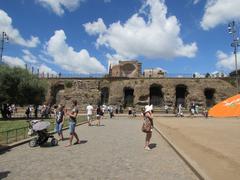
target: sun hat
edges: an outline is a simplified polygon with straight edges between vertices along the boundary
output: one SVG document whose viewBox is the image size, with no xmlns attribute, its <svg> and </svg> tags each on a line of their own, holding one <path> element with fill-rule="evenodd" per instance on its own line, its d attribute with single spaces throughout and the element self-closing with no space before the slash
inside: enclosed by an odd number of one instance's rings
<svg viewBox="0 0 240 180">
<path fill-rule="evenodd" d="M 153 105 L 146 105 L 145 108 L 145 112 L 149 112 L 152 111 L 153 107 Z"/>
</svg>

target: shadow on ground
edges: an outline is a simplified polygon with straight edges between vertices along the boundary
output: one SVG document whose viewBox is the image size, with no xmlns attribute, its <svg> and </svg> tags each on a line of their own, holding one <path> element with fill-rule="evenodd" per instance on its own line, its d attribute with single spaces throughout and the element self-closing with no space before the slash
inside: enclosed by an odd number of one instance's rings
<svg viewBox="0 0 240 180">
<path fill-rule="evenodd" d="M 0 179 L 6 178 L 10 172 L 11 171 L 2 171 L 4 172 L 0 172 Z"/>
<path fill-rule="evenodd" d="M 149 143 L 149 148 L 152 149 L 156 148 L 157 144 L 155 143 L 151 143 L 150 145 Z"/>
<path fill-rule="evenodd" d="M 84 144 L 88 142 L 87 140 L 82 140 L 81 139 L 80 144 Z"/>
<path fill-rule="evenodd" d="M 0 145 L 0 155 L 6 153 L 10 151 L 10 148 L 8 146 Z"/>
</svg>

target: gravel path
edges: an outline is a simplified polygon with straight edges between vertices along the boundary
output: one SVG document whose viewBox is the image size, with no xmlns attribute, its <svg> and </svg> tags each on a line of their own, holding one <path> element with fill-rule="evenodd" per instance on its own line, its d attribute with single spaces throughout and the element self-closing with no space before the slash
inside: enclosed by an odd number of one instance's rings
<svg viewBox="0 0 240 180">
<path fill-rule="evenodd" d="M 71 179 L 96 180 L 108 179 L 127 180 L 137 179 L 138 180 L 144 179 L 183 180 L 198 179 L 192 172 L 161 137 L 155 132 L 153 133 L 152 144 L 153 149 L 150 151 L 143 150 L 144 140 L 144 134 L 140 131 L 142 122 L 138 120 L 130 120 L 127 118 L 119 118 L 117 117 L 110 120 L 108 119 L 102 121 L 103 126 L 99 127 L 95 126 L 89 127 L 87 125 L 77 126 L 77 132 L 81 141 L 85 143 L 69 147 L 64 147 L 68 142 L 68 140 L 60 142 L 58 146 L 52 147 L 51 146 L 31 148 L 27 144 L 16 147 L 0 155 L 0 178 L 23 180 L 34 179 L 34 180 L 41 179 L 62 179 L 66 180 Z M 65 131 L 66 138 L 69 131 Z"/>
</svg>

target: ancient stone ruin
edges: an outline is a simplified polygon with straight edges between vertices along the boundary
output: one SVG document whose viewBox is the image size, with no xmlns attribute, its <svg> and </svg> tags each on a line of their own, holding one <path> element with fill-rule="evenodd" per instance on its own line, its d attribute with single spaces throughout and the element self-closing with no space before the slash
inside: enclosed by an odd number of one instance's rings
<svg viewBox="0 0 240 180">
<path fill-rule="evenodd" d="M 104 78 L 87 78 L 65 79 L 49 79 L 50 87 L 47 101 L 52 105 L 61 103 L 70 106 L 72 100 L 74 99 L 78 100 L 81 109 L 85 109 L 85 108 L 89 102 L 95 105 L 100 104 L 113 105 L 125 107 L 125 108 L 131 106 L 139 109 L 148 104 L 153 104 L 155 109 L 157 108 L 161 108 L 165 105 L 176 107 L 181 103 L 185 108 L 189 108 L 191 102 L 193 102 L 201 107 L 211 107 L 217 103 L 227 98 L 236 94 L 236 88 L 230 82 L 230 78 L 178 78 L 154 77 L 147 78 L 142 76 L 141 71 L 141 64 L 136 61 L 120 61 L 119 65 L 112 66 L 109 71 L 109 75 Z"/>
<path fill-rule="evenodd" d="M 85 79 L 64 79 L 50 80 L 51 86 L 49 94 L 48 102 L 52 104 L 57 104 L 61 103 L 70 106 L 71 100 L 75 99 L 78 100 L 80 107 L 85 108 L 88 103 L 96 104 L 102 104 L 121 105 L 124 107 L 133 106 L 140 108 L 148 104 L 153 104 L 155 108 L 162 107 L 166 104 L 170 106 L 174 107 L 181 103 L 185 108 L 189 107 L 190 103 L 193 101 L 200 106 L 205 107 L 210 107 L 222 100 L 236 94 L 236 88 L 225 80 L 219 79 L 211 79 L 205 78 L 201 79 L 187 78 L 164 78 L 160 79 L 152 78 L 147 79 L 145 78 L 90 78 Z M 70 82 L 72 84 L 70 88 L 65 85 Z"/>
</svg>

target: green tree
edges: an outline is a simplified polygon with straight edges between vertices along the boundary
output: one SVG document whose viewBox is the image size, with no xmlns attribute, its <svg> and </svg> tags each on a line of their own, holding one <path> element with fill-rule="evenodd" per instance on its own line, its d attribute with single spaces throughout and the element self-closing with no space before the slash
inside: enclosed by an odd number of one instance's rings
<svg viewBox="0 0 240 180">
<path fill-rule="evenodd" d="M 42 104 L 44 101 L 46 92 L 47 84 L 44 80 L 40 80 L 37 76 L 31 74 L 26 70 L 19 68 L 11 68 L 7 66 L 1 64 L 0 69 L 0 104 L 2 104 L 6 103 L 13 104 L 11 103 L 22 105 L 33 104 L 37 105 L 38 104 Z"/>
</svg>

